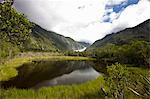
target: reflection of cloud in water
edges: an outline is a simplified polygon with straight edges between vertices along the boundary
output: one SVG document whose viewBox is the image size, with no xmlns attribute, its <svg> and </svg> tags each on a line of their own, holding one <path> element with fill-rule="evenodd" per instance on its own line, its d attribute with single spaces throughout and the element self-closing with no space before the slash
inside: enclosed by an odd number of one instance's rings
<svg viewBox="0 0 150 99">
<path fill-rule="evenodd" d="M 73 84 L 77 84 L 85 82 L 91 80 L 96 79 L 100 74 L 92 68 L 90 67 L 91 68 L 79 69 L 81 70 L 76 70 L 68 74 L 65 74 L 61 76 L 55 78 L 51 80 L 48 80 L 38 84 L 34 87 L 32 88 L 39 88 L 43 86 L 49 86 L 62 85 Z"/>
</svg>

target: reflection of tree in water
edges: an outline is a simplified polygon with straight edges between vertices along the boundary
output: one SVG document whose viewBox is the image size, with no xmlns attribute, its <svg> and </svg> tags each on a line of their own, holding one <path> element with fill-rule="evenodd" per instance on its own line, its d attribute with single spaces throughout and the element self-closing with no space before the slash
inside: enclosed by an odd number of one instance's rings
<svg viewBox="0 0 150 99">
<path fill-rule="evenodd" d="M 106 67 L 107 65 L 97 61 L 93 61 L 93 63 L 92 67 L 98 72 L 106 74 L 107 72 L 107 68 Z"/>
<path fill-rule="evenodd" d="M 9 87 L 14 86 L 18 88 L 29 88 L 39 83 L 40 82 L 47 80 L 50 80 L 62 75 L 65 74 L 71 73 L 72 71 L 80 69 L 81 70 L 86 68 L 90 68 L 92 65 L 92 68 L 95 64 L 93 62 L 89 61 L 35 61 L 29 64 L 25 64 L 22 66 L 18 68 L 18 76 L 8 81 L 2 83 L 2 86 L 6 88 Z"/>
</svg>

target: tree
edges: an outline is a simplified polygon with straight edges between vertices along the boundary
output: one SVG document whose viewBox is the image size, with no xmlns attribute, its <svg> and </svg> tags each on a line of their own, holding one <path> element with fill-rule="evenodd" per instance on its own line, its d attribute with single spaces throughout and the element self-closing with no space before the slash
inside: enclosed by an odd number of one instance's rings
<svg viewBox="0 0 150 99">
<path fill-rule="evenodd" d="M 1 3 L 0 4 L 0 39 L 2 39 L 6 41 L 7 42 L 11 42 L 13 44 L 17 45 L 21 47 L 30 36 L 32 25 L 27 18 L 23 17 L 25 16 L 19 13 L 11 6 L 12 4 L 12 0 L 6 0 L 5 2 Z"/>
<path fill-rule="evenodd" d="M 111 95 L 117 99 L 122 99 L 122 97 L 123 97 L 126 90 L 127 90 L 129 82 L 128 84 L 128 81 L 129 73 L 125 65 L 123 65 L 116 63 L 117 64 L 113 64 L 112 66 L 107 67 L 107 70 L 108 74 L 106 78 L 105 76 L 106 84 L 108 87 L 109 87 Z"/>
</svg>

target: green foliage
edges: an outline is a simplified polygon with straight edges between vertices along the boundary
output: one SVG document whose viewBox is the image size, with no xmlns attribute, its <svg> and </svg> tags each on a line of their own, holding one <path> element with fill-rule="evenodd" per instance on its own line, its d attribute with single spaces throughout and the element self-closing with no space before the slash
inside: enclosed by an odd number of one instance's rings
<svg viewBox="0 0 150 99">
<path fill-rule="evenodd" d="M 9 57 L 7 56 L 11 57 L 15 55 L 20 51 L 19 48 L 11 43 L 3 41 L 4 40 L 0 40 L 0 58 Z"/>
<path fill-rule="evenodd" d="M 102 48 L 98 49 L 96 49 L 94 53 L 95 53 L 95 57 L 99 59 L 104 58 L 110 58 L 114 57 L 117 51 L 118 47 L 119 46 L 115 46 L 114 44 L 108 44 Z"/>
<path fill-rule="evenodd" d="M 150 78 L 150 74 L 149 70 L 139 68 L 135 67 L 131 67 L 129 68 L 128 69 L 129 73 L 130 71 L 130 79 L 129 77 L 130 86 L 129 84 L 130 88 L 131 88 L 138 93 L 139 93 L 142 98 L 147 99 L 148 99 L 148 98 L 150 94 L 150 81 L 149 76 Z"/>
<path fill-rule="evenodd" d="M 25 47 L 24 45 L 28 40 L 30 37 L 31 29 L 32 25 L 29 21 L 29 20 L 25 18 L 22 14 L 18 13 L 11 5 L 12 5 L 12 0 L 5 0 L 5 2 L 1 3 L 0 4 L 0 58 L 4 58 L 8 56 L 12 57 L 13 56 L 17 54 L 20 50 L 21 48 L 21 50 Z"/>
<path fill-rule="evenodd" d="M 23 45 L 25 46 L 24 50 L 26 51 L 41 52 L 59 52 L 58 48 L 57 48 L 52 44 L 53 43 L 48 40 L 48 39 L 40 37 L 41 36 L 37 37 L 31 36 L 31 38 Z"/>
<path fill-rule="evenodd" d="M 136 42 L 132 42 L 132 43 L 120 46 L 119 46 L 112 44 L 107 44 L 105 47 L 94 50 L 96 52 L 93 52 L 94 56 L 98 59 L 96 60 L 102 60 L 106 62 L 107 63 L 112 63 L 110 64 L 117 62 L 124 64 L 131 64 L 137 66 L 141 66 L 148 67 L 150 64 L 150 51 L 149 53 L 150 49 L 150 42 L 140 41 L 134 41 Z"/>
<path fill-rule="evenodd" d="M 108 77 L 104 78 L 106 79 L 106 83 L 109 88 L 111 94 L 116 98 L 118 98 L 122 95 L 123 95 L 126 90 L 127 90 L 128 84 L 129 73 L 125 65 L 122 65 L 117 63 L 113 65 L 108 67 L 107 71 L 108 73 Z"/>
<path fill-rule="evenodd" d="M 0 39 L 2 39 L 8 42 L 11 42 L 13 44 L 20 45 L 20 46 L 28 39 L 31 32 L 31 29 L 32 25 L 23 15 L 19 13 L 11 6 L 11 2 L 5 2 L 0 4 Z"/>
<path fill-rule="evenodd" d="M 83 52 L 70 51 L 66 51 L 65 50 L 64 55 L 69 56 L 80 56 L 87 57 L 92 55 L 90 53 L 85 51 Z"/>
<path fill-rule="evenodd" d="M 150 81 L 148 79 L 150 75 L 150 74 L 149 70 L 138 68 L 132 67 L 128 67 L 127 69 L 126 65 L 122 65 L 117 63 L 107 67 L 107 75 L 105 77 L 106 87 L 107 85 L 109 89 L 109 93 L 108 91 L 110 97 L 113 97 L 117 99 L 122 99 L 124 97 L 128 97 L 128 98 L 133 96 L 135 99 L 135 97 L 137 98 L 141 98 L 148 99 L 150 87 Z"/>
</svg>

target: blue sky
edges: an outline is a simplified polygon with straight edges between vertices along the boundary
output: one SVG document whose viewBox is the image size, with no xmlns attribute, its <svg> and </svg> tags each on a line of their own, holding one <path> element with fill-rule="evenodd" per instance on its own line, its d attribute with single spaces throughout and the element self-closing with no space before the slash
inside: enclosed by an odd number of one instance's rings
<svg viewBox="0 0 150 99">
<path fill-rule="evenodd" d="M 121 4 L 117 5 L 116 4 L 113 8 L 113 11 L 117 13 L 124 9 L 130 5 L 136 4 L 140 1 L 138 0 L 128 0 L 128 2 L 126 3 Z"/>
<path fill-rule="evenodd" d="M 103 15 L 103 16 L 107 16 L 107 17 L 107 18 L 102 21 L 104 22 L 110 22 L 114 21 L 110 19 L 112 18 L 108 17 L 109 16 L 113 13 L 113 12 L 118 13 L 124 12 L 122 11 L 128 7 L 128 6 L 135 5 L 140 1 L 138 0 L 125 0 L 125 1 L 119 4 L 115 5 L 106 5 L 105 8 L 106 10 L 110 9 L 114 10 L 112 12 L 108 12 Z M 119 19 L 119 16 L 118 17 Z"/>
</svg>

